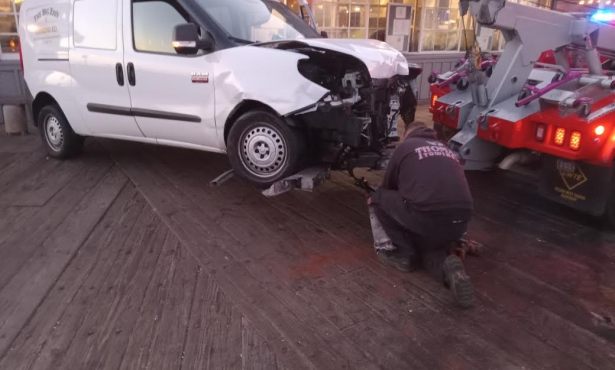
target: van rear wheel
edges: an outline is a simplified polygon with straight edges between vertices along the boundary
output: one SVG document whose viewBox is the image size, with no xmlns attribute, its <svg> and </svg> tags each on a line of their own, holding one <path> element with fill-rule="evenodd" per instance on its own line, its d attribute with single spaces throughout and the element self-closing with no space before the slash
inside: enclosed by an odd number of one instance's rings
<svg viewBox="0 0 615 370">
<path fill-rule="evenodd" d="M 238 175 L 258 185 L 268 186 L 297 172 L 305 150 L 305 143 L 303 135 L 297 130 L 287 125 L 280 117 L 265 111 L 253 111 L 243 115 L 232 125 L 228 139 L 227 150 L 232 167 Z"/>
<path fill-rule="evenodd" d="M 62 111 L 56 105 L 49 105 L 42 108 L 38 116 L 37 121 L 42 140 L 46 150 L 49 156 L 54 158 L 63 159 L 69 158 L 78 154 L 81 150 L 83 146 L 84 138 L 76 134 L 72 129 Z"/>
</svg>

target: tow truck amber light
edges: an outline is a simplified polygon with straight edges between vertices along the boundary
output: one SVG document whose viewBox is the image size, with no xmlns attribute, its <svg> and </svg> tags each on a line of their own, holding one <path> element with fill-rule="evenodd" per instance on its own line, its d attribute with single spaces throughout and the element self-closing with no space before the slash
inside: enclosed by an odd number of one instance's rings
<svg viewBox="0 0 615 370">
<path fill-rule="evenodd" d="M 546 133 L 546 129 L 545 125 L 541 124 L 538 124 L 536 128 L 536 140 L 540 142 L 543 142 L 545 138 Z"/>
<path fill-rule="evenodd" d="M 435 105 L 435 104 L 439 98 L 439 96 L 434 94 L 433 96 L 432 94 L 432 98 L 431 105 L 433 108 Z"/>
<path fill-rule="evenodd" d="M 556 145 L 561 146 L 565 143 L 564 142 L 566 131 L 564 128 L 557 128 L 555 132 L 554 141 Z"/>
<path fill-rule="evenodd" d="M 571 135 L 570 141 L 569 145 L 571 149 L 576 151 L 580 149 L 581 143 L 582 134 L 578 131 L 574 131 Z"/>
<path fill-rule="evenodd" d="M 600 126 L 596 126 L 594 130 L 594 133 L 596 136 L 600 136 L 604 134 L 605 132 L 605 127 L 602 125 L 598 125 Z"/>
</svg>

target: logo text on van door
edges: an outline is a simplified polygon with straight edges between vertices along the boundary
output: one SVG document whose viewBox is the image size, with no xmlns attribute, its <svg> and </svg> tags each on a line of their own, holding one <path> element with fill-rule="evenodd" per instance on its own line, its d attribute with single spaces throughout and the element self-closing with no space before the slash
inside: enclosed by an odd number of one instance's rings
<svg viewBox="0 0 615 370">
<path fill-rule="evenodd" d="M 27 26 L 28 31 L 33 35 L 35 39 L 43 39 L 54 38 L 60 36 L 60 22 L 61 12 L 59 9 L 51 7 L 47 7 L 43 8 L 40 8 L 32 15 L 33 23 L 29 23 Z"/>
<path fill-rule="evenodd" d="M 209 81 L 209 73 L 201 73 L 193 72 L 192 75 L 191 79 L 192 83 L 208 83 Z"/>
<path fill-rule="evenodd" d="M 58 10 L 53 8 L 44 8 L 36 14 L 34 16 L 34 21 L 37 22 L 41 17 L 46 16 L 51 16 L 57 18 L 59 18 L 60 14 Z"/>
</svg>

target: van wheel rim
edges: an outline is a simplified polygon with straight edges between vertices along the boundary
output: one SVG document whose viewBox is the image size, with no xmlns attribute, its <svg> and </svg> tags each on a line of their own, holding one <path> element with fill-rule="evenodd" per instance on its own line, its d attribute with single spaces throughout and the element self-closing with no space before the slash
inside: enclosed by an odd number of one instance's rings
<svg viewBox="0 0 615 370">
<path fill-rule="evenodd" d="M 242 136 L 239 152 L 243 167 L 252 174 L 260 178 L 270 178 L 279 174 L 283 169 L 287 161 L 287 145 L 285 140 L 276 129 L 266 126 L 257 126 L 245 132 Z"/>
<path fill-rule="evenodd" d="M 52 115 L 48 115 L 45 120 L 45 137 L 47 142 L 51 148 L 55 151 L 60 151 L 64 143 L 64 134 L 58 118 Z"/>
</svg>

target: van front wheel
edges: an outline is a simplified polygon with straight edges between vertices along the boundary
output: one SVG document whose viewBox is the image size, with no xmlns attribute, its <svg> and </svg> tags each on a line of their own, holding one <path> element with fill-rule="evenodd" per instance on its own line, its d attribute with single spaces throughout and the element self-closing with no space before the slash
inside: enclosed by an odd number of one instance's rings
<svg viewBox="0 0 615 370">
<path fill-rule="evenodd" d="M 299 131 L 289 126 L 279 117 L 271 113 L 263 111 L 255 111 L 244 114 L 235 122 L 230 131 L 227 143 L 227 150 L 232 167 L 238 175 L 258 185 L 267 186 L 293 174 L 298 170 L 305 146 L 304 138 Z"/>
<path fill-rule="evenodd" d="M 53 105 L 48 105 L 41 109 L 37 119 L 38 126 L 40 131 L 43 143 L 47 152 L 50 157 L 61 159 L 65 159 L 74 156 L 80 152 L 83 146 L 84 138 L 78 135 L 73 131 L 66 118 L 59 108 Z"/>
</svg>

